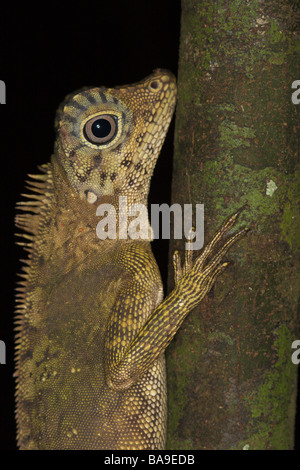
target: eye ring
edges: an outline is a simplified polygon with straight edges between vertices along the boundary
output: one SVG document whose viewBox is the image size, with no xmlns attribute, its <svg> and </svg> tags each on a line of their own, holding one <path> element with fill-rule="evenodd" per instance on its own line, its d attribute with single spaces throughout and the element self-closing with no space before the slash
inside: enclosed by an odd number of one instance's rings
<svg viewBox="0 0 300 470">
<path fill-rule="evenodd" d="M 108 114 L 103 114 L 101 115 L 95 116 L 85 123 L 83 131 L 86 139 L 91 143 L 100 145 L 102 144 L 106 144 L 112 140 L 116 136 L 118 131 L 117 118 L 116 116 Z"/>
</svg>

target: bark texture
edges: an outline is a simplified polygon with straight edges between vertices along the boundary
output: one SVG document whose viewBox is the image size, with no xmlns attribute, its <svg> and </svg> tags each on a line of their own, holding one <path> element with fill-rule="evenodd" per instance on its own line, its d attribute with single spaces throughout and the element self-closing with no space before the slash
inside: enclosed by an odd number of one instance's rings
<svg viewBox="0 0 300 470">
<path fill-rule="evenodd" d="M 234 262 L 222 276 L 198 309 L 191 313 L 167 351 L 169 402 L 168 449 L 291 449 L 294 445 L 295 406 L 297 391 L 297 367 L 291 360 L 292 342 L 300 337 L 298 311 L 300 286 L 299 257 L 300 247 L 299 226 L 300 172 L 297 131 L 299 107 L 291 102 L 292 81 L 299 79 L 298 57 L 299 51 L 296 23 L 299 13 L 296 2 L 283 0 L 215 1 L 182 0 L 182 15 L 178 85 L 179 91 L 176 128 L 172 203 L 205 203 L 205 237 L 206 243 L 225 218 L 247 202 L 249 206 L 240 217 L 236 230 L 242 225 L 250 226 L 252 230 L 227 256 Z M 183 241 L 174 240 L 171 250 L 184 248 Z"/>
</svg>

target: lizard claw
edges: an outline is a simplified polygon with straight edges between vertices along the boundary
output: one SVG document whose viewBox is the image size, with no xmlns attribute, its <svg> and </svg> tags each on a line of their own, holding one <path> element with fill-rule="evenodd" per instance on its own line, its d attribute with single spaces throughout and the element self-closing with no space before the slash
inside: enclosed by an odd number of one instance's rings
<svg viewBox="0 0 300 470">
<path fill-rule="evenodd" d="M 194 227 L 191 227 L 187 239 L 188 249 L 185 250 L 183 267 L 181 264 L 181 258 L 179 252 L 176 250 L 173 255 L 173 266 L 174 270 L 175 284 L 177 284 L 181 278 L 181 277 L 187 273 L 192 269 L 193 265 L 193 249 L 189 248 L 192 242 L 192 235 L 195 231 Z"/>
</svg>

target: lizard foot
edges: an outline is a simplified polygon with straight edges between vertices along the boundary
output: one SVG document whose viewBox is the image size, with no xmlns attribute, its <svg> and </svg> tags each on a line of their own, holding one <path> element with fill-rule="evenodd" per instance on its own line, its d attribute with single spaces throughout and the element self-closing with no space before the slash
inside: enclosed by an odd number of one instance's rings
<svg viewBox="0 0 300 470">
<path fill-rule="evenodd" d="M 193 297 L 197 298 L 196 304 L 198 304 L 210 289 L 218 276 L 222 273 L 229 263 L 222 261 L 225 255 L 233 244 L 243 237 L 250 229 L 244 228 L 224 240 L 225 235 L 235 224 L 239 215 L 245 207 L 244 205 L 235 213 L 226 219 L 210 241 L 202 250 L 197 258 L 193 261 L 193 250 L 186 250 L 183 266 L 178 251 L 174 252 L 173 260 L 175 280 L 175 284 L 180 290 L 182 294 L 187 293 Z M 224 241 L 222 246 L 216 250 L 216 246 Z"/>
</svg>

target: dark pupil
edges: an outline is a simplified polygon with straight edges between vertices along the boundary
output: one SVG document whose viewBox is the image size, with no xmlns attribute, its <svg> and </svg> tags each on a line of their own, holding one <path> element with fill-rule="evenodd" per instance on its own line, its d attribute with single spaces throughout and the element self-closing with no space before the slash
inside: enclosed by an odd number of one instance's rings
<svg viewBox="0 0 300 470">
<path fill-rule="evenodd" d="M 104 138 L 110 134 L 111 130 L 111 123 L 106 119 L 97 119 L 92 125 L 91 130 L 94 136 L 98 138 Z"/>
</svg>

